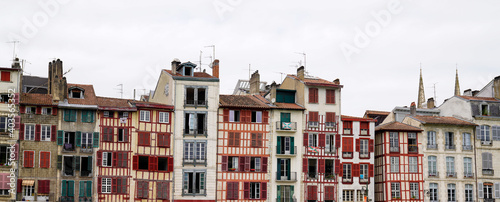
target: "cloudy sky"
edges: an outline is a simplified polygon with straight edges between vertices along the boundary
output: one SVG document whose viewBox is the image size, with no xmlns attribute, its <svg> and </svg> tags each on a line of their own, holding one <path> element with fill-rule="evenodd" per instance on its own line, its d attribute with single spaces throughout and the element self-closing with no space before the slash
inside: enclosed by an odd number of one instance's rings
<svg viewBox="0 0 500 202">
<path fill-rule="evenodd" d="M 357 116 L 362 116 L 365 110 L 391 110 L 396 106 L 408 105 L 417 98 L 419 67 L 423 69 L 426 97 L 434 97 L 434 83 L 438 104 L 452 95 L 456 68 L 458 63 L 462 91 L 468 88 L 476 89 L 480 88 L 500 73 L 500 2 L 495 1 L 298 1 L 226 0 L 156 1 L 41 0 L 37 1 L 0 1 L 0 66 L 9 67 L 13 56 L 13 40 L 21 41 L 17 46 L 17 56 L 25 60 L 25 75 L 46 76 L 48 63 L 55 58 L 63 59 L 65 71 L 71 69 L 66 75 L 70 83 L 93 84 L 97 94 L 101 96 L 120 97 L 117 84 L 123 84 L 124 98 L 133 98 L 133 89 L 154 89 L 161 69 L 169 67 L 173 58 L 198 63 L 202 51 L 202 68 L 212 72 L 207 65 L 213 55 L 211 45 L 216 47 L 215 57 L 221 60 L 221 93 L 230 95 L 238 79 L 247 79 L 249 63 L 252 71 L 259 70 L 262 81 L 281 83 L 282 73 L 295 73 L 297 65 L 305 63 L 301 51 L 306 54 L 306 70 L 310 75 L 332 80 L 339 78 L 344 87 L 342 91 L 342 114 Z"/>
</svg>

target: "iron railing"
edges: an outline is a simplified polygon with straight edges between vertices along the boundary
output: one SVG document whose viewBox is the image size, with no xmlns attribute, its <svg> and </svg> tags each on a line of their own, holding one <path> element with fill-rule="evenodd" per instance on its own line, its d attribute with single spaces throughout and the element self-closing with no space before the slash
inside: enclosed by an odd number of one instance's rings
<svg viewBox="0 0 500 202">
<path fill-rule="evenodd" d="M 276 124 L 276 130 L 279 131 L 296 131 L 297 127 L 297 123 L 295 122 L 283 122 L 277 121 Z"/>
<path fill-rule="evenodd" d="M 297 173 L 295 172 L 290 172 L 290 176 L 281 176 L 281 173 L 280 172 L 276 172 L 276 180 L 279 181 L 297 181 Z"/>
</svg>

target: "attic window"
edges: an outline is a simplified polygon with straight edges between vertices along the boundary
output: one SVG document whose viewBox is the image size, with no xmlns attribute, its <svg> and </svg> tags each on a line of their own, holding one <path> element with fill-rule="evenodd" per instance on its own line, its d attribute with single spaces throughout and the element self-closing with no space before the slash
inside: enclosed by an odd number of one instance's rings
<svg viewBox="0 0 500 202">
<path fill-rule="evenodd" d="M 184 67 L 184 76 L 192 76 L 192 68 L 190 67 Z"/>
<path fill-rule="evenodd" d="M 84 91 L 80 89 L 74 88 L 75 89 L 70 89 L 69 92 L 69 97 L 72 98 L 76 98 L 83 99 L 84 97 Z"/>
<path fill-rule="evenodd" d="M 488 116 L 490 115 L 489 111 L 489 107 L 488 104 L 482 104 L 480 105 L 481 109 L 481 115 L 484 116 Z"/>
</svg>

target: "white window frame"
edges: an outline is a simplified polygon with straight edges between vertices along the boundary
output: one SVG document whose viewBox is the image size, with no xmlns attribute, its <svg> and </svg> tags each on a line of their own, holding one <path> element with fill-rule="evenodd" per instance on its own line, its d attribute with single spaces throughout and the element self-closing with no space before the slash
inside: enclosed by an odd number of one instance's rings
<svg viewBox="0 0 500 202">
<path fill-rule="evenodd" d="M 391 199 L 395 199 L 399 198 L 399 199 L 401 198 L 401 194 L 400 183 L 391 183 Z"/>
<path fill-rule="evenodd" d="M 25 124 L 24 135 L 25 135 L 24 140 L 28 140 L 33 141 L 35 140 L 35 124 Z"/>
<path fill-rule="evenodd" d="M 5 158 L 5 163 L 8 163 L 9 161 L 10 155 L 10 151 L 9 146 L 11 145 L 0 145 L 0 147 L 5 147 L 5 151 L 6 153 L 4 157 L 0 157 L 1 158 Z"/>
<path fill-rule="evenodd" d="M 36 112 L 36 107 L 34 106 L 26 106 L 25 109 L 25 113 L 28 114 L 35 114 Z M 31 110 L 34 109 L 34 111 Z"/>
<path fill-rule="evenodd" d="M 23 190 L 23 194 L 22 192 L 23 197 L 33 197 L 35 192 L 35 187 L 34 185 L 32 186 L 22 186 Z"/>
<path fill-rule="evenodd" d="M 449 172 L 455 172 L 455 157 L 449 156 L 447 156 L 446 159 L 446 171 Z"/>
<path fill-rule="evenodd" d="M 472 137 L 470 133 L 463 133 L 463 145 L 466 146 L 470 146 L 472 143 Z"/>
<path fill-rule="evenodd" d="M 428 135 L 427 138 L 427 145 L 435 145 L 437 144 L 436 139 L 436 132 L 434 131 L 428 131 L 427 134 Z"/>
<path fill-rule="evenodd" d="M 418 171 L 418 157 L 412 156 L 407 158 L 409 158 L 409 172 L 412 173 L 417 173 Z"/>
<path fill-rule="evenodd" d="M 390 147 L 398 147 L 399 149 L 399 133 L 397 132 L 390 132 L 389 137 L 390 135 Z"/>
<path fill-rule="evenodd" d="M 93 133 L 82 132 L 81 135 L 81 147 L 83 148 L 84 145 L 89 145 L 89 140 L 90 142 L 90 146 L 94 145 L 93 144 Z M 85 139 L 87 139 L 87 142 L 84 142 Z M 85 136 L 86 138 L 83 137 Z M 85 147 L 88 148 L 90 147 Z"/>
<path fill-rule="evenodd" d="M 169 113 L 167 112 L 159 112 L 159 123 L 169 123 Z"/>
<path fill-rule="evenodd" d="M 482 126 L 478 126 L 480 127 L 480 131 L 479 138 L 481 141 L 489 141 L 491 140 L 490 133 L 490 126 L 488 125 L 480 125 Z"/>
<path fill-rule="evenodd" d="M 418 199 L 420 198 L 419 193 L 419 183 L 413 182 L 411 183 L 410 184 L 410 198 L 413 199 Z M 415 198 L 412 197 L 415 196 Z"/>
<path fill-rule="evenodd" d="M 255 117 L 256 117 L 255 119 L 256 121 L 252 123 L 262 123 L 262 111 L 253 111 L 252 110 L 252 114 L 255 112 Z"/>
<path fill-rule="evenodd" d="M 112 152 L 102 152 L 102 161 L 101 165 L 104 167 L 111 167 L 112 165 L 113 156 Z M 112 159 L 108 159 L 108 154 L 110 153 L 111 155 L 110 154 L 111 158 Z M 108 164 L 109 161 L 109 166 Z"/>
<path fill-rule="evenodd" d="M 369 177 L 369 165 L 367 164 L 360 164 L 360 179 L 369 179 L 370 175 Z M 363 175 L 363 178 L 361 178 L 361 175 Z"/>
<path fill-rule="evenodd" d="M 40 141 L 51 141 L 51 125 L 41 125 L 40 130 L 41 128 L 40 134 L 41 136 Z"/>
<path fill-rule="evenodd" d="M 464 173 L 472 173 L 472 158 L 468 157 L 464 157 L 463 159 L 464 165 Z"/>
<path fill-rule="evenodd" d="M 313 147 L 317 147 L 318 145 L 318 134 L 314 133 L 310 133 L 308 139 L 308 145 Z"/>
<path fill-rule="evenodd" d="M 145 122 L 150 122 L 150 115 L 151 111 L 147 110 L 140 110 L 140 121 Z"/>
<path fill-rule="evenodd" d="M 112 179 L 113 178 L 102 178 L 101 187 L 101 192 L 104 193 L 111 193 Z"/>
<path fill-rule="evenodd" d="M 354 199 L 354 190 L 343 190 L 343 194 L 342 198 L 344 202 L 353 201 Z"/>
<path fill-rule="evenodd" d="M 342 179 L 348 180 L 352 180 L 352 164 L 343 164 L 342 167 L 343 165 L 342 172 L 343 172 Z"/>
<path fill-rule="evenodd" d="M 465 184 L 465 189 L 464 193 L 465 201 L 468 202 L 472 202 L 474 200 L 473 197 L 473 185 L 471 184 Z"/>
<path fill-rule="evenodd" d="M 261 186 L 260 188 L 261 183 L 259 182 L 251 182 L 250 185 L 250 197 L 248 198 L 252 199 L 259 199 L 262 197 L 260 196 Z M 255 197 L 253 198 L 252 198 L 252 194 Z M 254 192 L 253 194 L 251 193 Z"/>
<path fill-rule="evenodd" d="M 42 115 L 51 115 L 52 114 L 52 109 L 51 107 L 42 107 L 42 112 L 41 110 Z M 48 109 L 50 109 L 51 111 L 50 113 L 48 113 Z"/>
<path fill-rule="evenodd" d="M 9 127 L 8 126 L 8 117 L 1 116 L 0 119 L 0 132 L 8 132 Z"/>
<path fill-rule="evenodd" d="M 496 125 L 495 125 L 491 127 L 492 129 L 492 140 L 496 141 L 500 141 L 500 126 Z"/>
<path fill-rule="evenodd" d="M 437 173 L 437 157 L 435 156 L 429 156 L 428 159 L 428 172 L 431 173 Z"/>
<path fill-rule="evenodd" d="M 399 157 L 395 157 L 391 156 L 390 159 L 391 167 L 390 165 L 391 169 L 391 173 L 399 173 Z"/>
<path fill-rule="evenodd" d="M 369 140 L 367 139 L 360 139 L 360 155 L 369 155 L 368 146 L 369 148 Z"/>
<path fill-rule="evenodd" d="M 430 202 L 431 201 L 438 201 L 439 195 L 438 188 L 438 184 L 436 183 L 429 183 Z"/>
<path fill-rule="evenodd" d="M 447 185 L 447 197 L 448 201 L 456 201 L 456 185 L 452 183 L 448 184 Z"/>
</svg>

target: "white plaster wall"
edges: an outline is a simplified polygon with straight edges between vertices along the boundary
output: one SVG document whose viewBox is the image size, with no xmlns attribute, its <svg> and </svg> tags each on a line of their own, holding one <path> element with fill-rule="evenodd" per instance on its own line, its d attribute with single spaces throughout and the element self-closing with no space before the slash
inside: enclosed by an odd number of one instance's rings
<svg viewBox="0 0 500 202">
<path fill-rule="evenodd" d="M 472 121 L 472 111 L 470 102 L 467 101 L 461 98 L 455 96 L 449 99 L 440 106 L 438 108 L 440 111 L 440 115 L 443 116 L 451 116 L 462 119 Z"/>
</svg>

